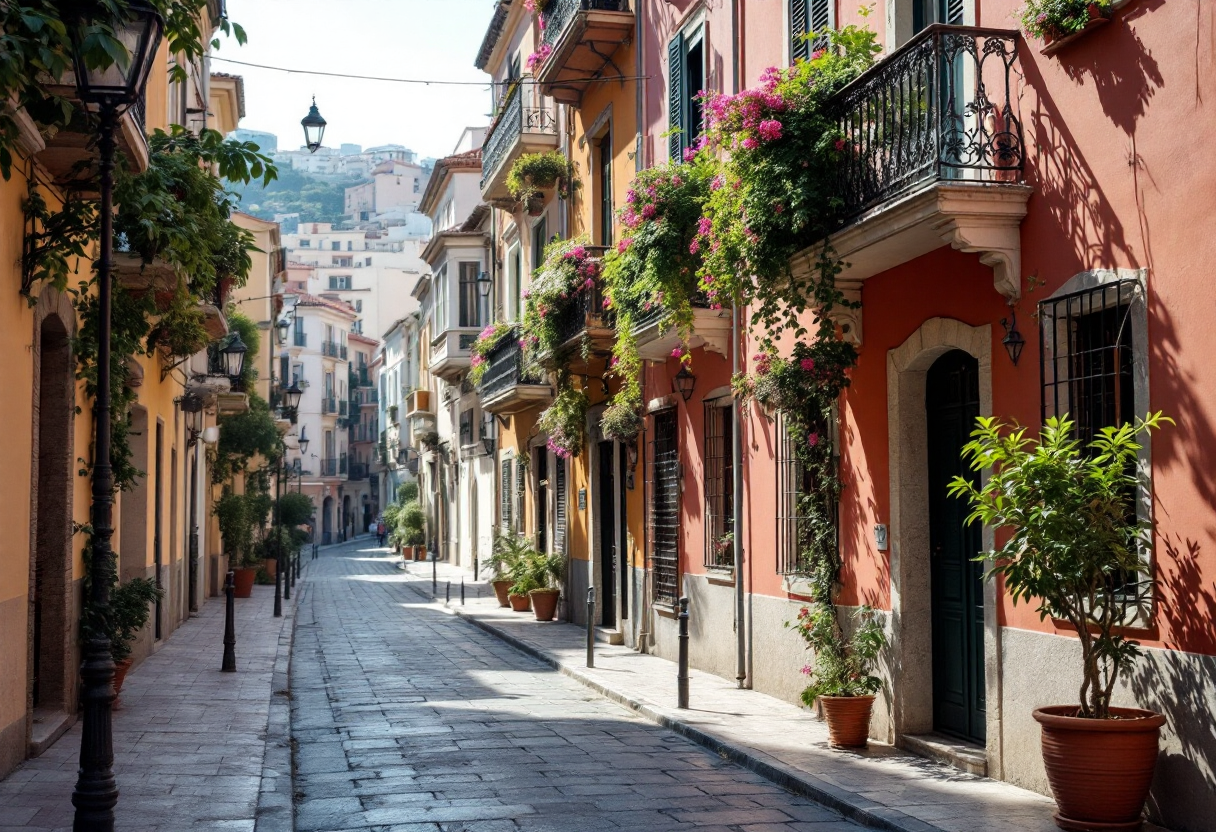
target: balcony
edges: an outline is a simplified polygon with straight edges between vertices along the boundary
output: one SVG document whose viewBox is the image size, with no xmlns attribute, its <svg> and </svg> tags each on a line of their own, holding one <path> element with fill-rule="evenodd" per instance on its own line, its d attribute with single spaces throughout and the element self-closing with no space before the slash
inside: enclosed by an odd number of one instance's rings
<svg viewBox="0 0 1216 832">
<path fill-rule="evenodd" d="M 1031 190 L 1023 181 L 1024 140 L 1016 87 L 1019 34 L 1015 31 L 940 25 L 931 26 L 844 88 L 837 96 L 839 126 L 846 143 L 846 158 L 840 166 L 840 192 L 845 202 L 839 229 L 830 240 L 846 266 L 836 283 L 856 300 L 863 280 L 946 245 L 980 255 L 980 261 L 993 268 L 995 288 L 1010 301 L 1020 296 L 1020 226 Z M 797 278 L 805 277 L 815 264 L 821 247 L 814 245 L 795 256 L 791 264 Z M 861 343 L 860 311 L 848 310 L 841 317 L 849 338 Z"/>
<path fill-rule="evenodd" d="M 485 201 L 513 201 L 506 187 L 507 174 L 517 158 L 524 153 L 541 152 L 555 150 L 558 146 L 557 123 L 553 107 L 538 97 L 533 84 L 520 82 L 510 89 L 500 112 L 483 144 L 482 165 L 482 196 Z"/>
<path fill-rule="evenodd" d="M 456 382 L 462 374 L 469 369 L 471 362 L 471 348 L 480 333 L 480 327 L 459 327 L 448 329 L 440 333 L 431 343 L 431 373 L 450 382 Z"/>
<path fill-rule="evenodd" d="M 635 19 L 628 0 L 549 0 L 542 13 L 544 24 L 543 43 L 551 48 L 551 54 L 536 70 L 536 77 L 542 93 L 564 103 L 579 104 L 588 79 L 598 76 L 609 63 L 616 49 L 634 37 Z"/>
<path fill-rule="evenodd" d="M 436 417 L 431 408 L 431 393 L 427 390 L 415 390 L 408 395 L 405 407 L 405 417 L 408 427 L 409 435 L 414 443 L 419 442 L 421 437 L 436 430 Z"/>
<path fill-rule="evenodd" d="M 320 476 L 325 477 L 334 477 L 338 476 L 338 459 L 334 458 L 324 458 L 320 460 Z"/>
<path fill-rule="evenodd" d="M 707 301 L 697 298 L 693 303 L 693 333 L 688 344 L 689 348 L 701 348 L 727 356 L 730 342 L 731 321 L 729 309 L 712 309 Z M 684 346 L 674 325 L 664 324 L 665 313 L 660 306 L 656 312 L 643 318 L 636 323 L 633 330 L 640 358 L 653 361 L 665 361 L 669 359 L 673 351 Z"/>
<path fill-rule="evenodd" d="M 322 397 L 322 415 L 335 415 L 338 411 L 338 402 L 335 396 Z"/>
<path fill-rule="evenodd" d="M 327 340 L 322 342 L 322 355 L 334 358 L 339 358 L 344 350 L 337 342 Z"/>
<path fill-rule="evenodd" d="M 37 160 L 50 174 L 57 185 L 69 188 L 81 188 L 85 195 L 96 195 L 95 166 L 96 152 L 95 148 L 96 132 L 82 112 L 78 109 L 69 125 L 49 138 L 35 140 L 44 146 L 37 151 Z M 150 159 L 144 120 L 144 101 L 130 107 L 120 118 L 115 135 L 117 150 L 130 172 L 137 173 L 147 170 Z M 51 90 L 72 100 L 76 105 L 74 84 L 51 85 Z M 37 127 L 32 128 L 37 136 Z"/>
<path fill-rule="evenodd" d="M 552 400 L 552 392 L 544 377 L 525 376 L 523 368 L 523 357 L 516 330 L 512 330 L 503 336 L 487 355 L 488 365 L 480 386 L 480 395 L 483 409 L 496 414 L 511 414 L 526 410 L 536 405 L 546 404 Z"/>
<path fill-rule="evenodd" d="M 367 463 L 353 462 L 349 465 L 348 481 L 362 481 L 367 479 L 369 475 L 369 466 Z"/>
<path fill-rule="evenodd" d="M 590 289 L 581 290 L 555 311 L 559 347 L 556 355 L 542 356 L 543 363 L 550 364 L 558 360 L 570 360 L 580 365 L 582 355 L 610 354 L 615 344 L 616 336 L 614 315 L 605 309 L 601 283 L 598 279 Z M 586 246 L 593 257 L 602 258 L 605 248 L 600 246 Z"/>
</svg>

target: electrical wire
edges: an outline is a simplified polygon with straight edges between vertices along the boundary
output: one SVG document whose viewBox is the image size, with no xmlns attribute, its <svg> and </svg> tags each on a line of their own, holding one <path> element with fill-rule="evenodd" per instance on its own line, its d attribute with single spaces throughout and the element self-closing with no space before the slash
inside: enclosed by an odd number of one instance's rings
<svg viewBox="0 0 1216 832">
<path fill-rule="evenodd" d="M 499 82 L 485 81 L 464 81 L 433 79 L 410 79 L 297 69 L 253 63 L 212 55 L 209 59 L 243 66 L 287 73 L 349 79 L 426 85 L 469 86 L 488 88 Z M 562 85 L 578 83 L 597 83 L 609 81 L 633 81 L 650 79 L 651 75 L 635 76 L 615 75 L 581 79 L 562 80 Z M 533 78 L 525 77 L 502 82 L 503 86 L 508 83 L 537 83 Z"/>
</svg>

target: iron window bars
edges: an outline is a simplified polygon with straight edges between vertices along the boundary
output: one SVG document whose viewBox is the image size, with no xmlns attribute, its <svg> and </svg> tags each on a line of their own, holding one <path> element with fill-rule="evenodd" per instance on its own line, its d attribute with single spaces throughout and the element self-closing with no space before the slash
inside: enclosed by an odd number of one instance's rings
<svg viewBox="0 0 1216 832">
<path fill-rule="evenodd" d="M 733 569 L 733 547 L 726 536 L 735 532 L 733 509 L 733 426 L 730 407 L 732 399 L 707 401 L 704 405 L 704 425 L 705 567 Z"/>
<path fill-rule="evenodd" d="M 654 436 L 651 455 L 652 498 L 650 516 L 652 549 L 653 599 L 656 603 L 674 605 L 679 597 L 679 459 L 675 409 L 654 413 Z"/>
<path fill-rule="evenodd" d="M 808 557 L 807 551 L 811 541 L 812 531 L 809 520 L 802 508 L 804 499 L 821 493 L 820 485 L 812 472 L 804 470 L 797 458 L 785 419 L 779 414 L 775 422 L 778 445 L 777 470 L 778 483 L 777 526 L 778 537 L 777 568 L 778 574 L 803 576 L 811 574 L 813 566 Z M 837 531 L 834 535 L 838 547 L 838 505 L 834 495 L 823 494 L 820 498 L 830 502 L 827 508 L 829 516 L 833 517 Z M 835 460 L 836 437 L 829 424 L 821 424 L 818 429 L 819 435 L 831 441 Z"/>
</svg>

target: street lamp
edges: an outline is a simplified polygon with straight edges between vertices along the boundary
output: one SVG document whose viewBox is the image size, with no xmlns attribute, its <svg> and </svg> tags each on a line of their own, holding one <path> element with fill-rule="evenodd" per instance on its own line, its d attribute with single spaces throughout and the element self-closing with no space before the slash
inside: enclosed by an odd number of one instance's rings
<svg viewBox="0 0 1216 832">
<path fill-rule="evenodd" d="M 680 370 L 673 379 L 673 392 L 678 392 L 686 402 L 689 400 L 694 390 L 696 378 L 686 366 L 681 366 Z"/>
<path fill-rule="evenodd" d="M 79 774 L 71 800 L 75 808 L 74 828 L 79 832 L 113 832 L 118 791 L 113 772 L 113 737 L 111 717 L 114 669 L 111 643 L 107 634 L 114 555 L 112 548 L 114 491 L 111 458 L 112 436 L 111 410 L 113 210 L 115 131 L 121 111 L 142 99 L 163 31 L 163 19 L 146 0 L 130 0 L 125 15 L 110 21 L 114 36 L 127 52 L 122 61 L 99 55 L 100 49 L 86 55 L 85 43 L 93 37 L 91 19 L 77 20 L 71 28 L 77 95 L 84 104 L 96 107 L 99 115 L 99 258 L 97 263 L 98 329 L 94 462 L 92 482 L 92 552 L 89 561 L 91 626 L 85 636 L 81 674 L 82 729 Z"/>
<path fill-rule="evenodd" d="M 298 383 L 293 380 L 292 385 L 282 390 L 283 402 L 285 407 L 293 424 L 296 422 L 296 413 L 302 397 L 303 391 L 299 388 Z"/>
<path fill-rule="evenodd" d="M 291 325 L 291 321 L 286 315 L 277 322 L 278 337 L 280 346 L 284 346 L 286 345 Z"/>
<path fill-rule="evenodd" d="M 227 346 L 221 352 L 224 363 L 224 371 L 234 385 L 238 383 L 243 373 L 245 358 L 248 348 L 244 343 L 238 331 L 234 331 Z"/>
<path fill-rule="evenodd" d="M 314 95 L 311 107 L 307 115 L 300 121 L 305 133 L 306 145 L 310 153 L 315 153 L 322 145 L 323 136 L 327 123 L 320 114 L 316 104 Z"/>
</svg>

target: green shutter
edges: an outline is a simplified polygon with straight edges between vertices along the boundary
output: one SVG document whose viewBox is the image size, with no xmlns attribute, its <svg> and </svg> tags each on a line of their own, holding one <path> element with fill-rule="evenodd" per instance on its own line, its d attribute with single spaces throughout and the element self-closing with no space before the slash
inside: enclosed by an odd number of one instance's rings
<svg viewBox="0 0 1216 832">
<path fill-rule="evenodd" d="M 964 0 L 945 0 L 943 12 L 943 22 L 952 25 L 964 25 Z"/>
<path fill-rule="evenodd" d="M 512 528 L 512 499 L 511 488 L 512 484 L 510 459 L 504 459 L 501 464 L 501 490 L 500 495 L 501 527 L 503 533 L 509 533 Z"/>
<path fill-rule="evenodd" d="M 790 60 L 791 64 L 800 59 L 806 59 L 809 55 L 809 42 L 801 37 L 807 32 L 807 0 L 789 0 L 788 6 L 790 34 Z"/>
<path fill-rule="evenodd" d="M 686 131 L 688 122 L 684 72 L 685 38 L 682 32 L 671 39 L 669 46 L 669 153 L 672 162 L 682 161 L 683 152 L 687 142 Z"/>
</svg>

